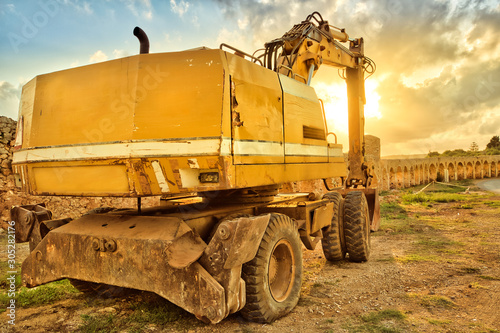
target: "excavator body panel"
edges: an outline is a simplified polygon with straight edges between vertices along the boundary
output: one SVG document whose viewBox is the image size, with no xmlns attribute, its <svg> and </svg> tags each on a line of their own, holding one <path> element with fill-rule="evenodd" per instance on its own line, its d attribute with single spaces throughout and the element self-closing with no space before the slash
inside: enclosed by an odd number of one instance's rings
<svg viewBox="0 0 500 333">
<path fill-rule="evenodd" d="M 313 88 L 233 54 L 219 50 L 203 50 L 139 55 L 37 76 L 24 87 L 21 101 L 18 144 L 13 156 L 13 169 L 25 190 L 34 195 L 103 196 L 135 197 L 223 190 L 272 185 L 301 180 L 346 176 L 342 149 L 329 149 L 324 114 Z"/>
</svg>

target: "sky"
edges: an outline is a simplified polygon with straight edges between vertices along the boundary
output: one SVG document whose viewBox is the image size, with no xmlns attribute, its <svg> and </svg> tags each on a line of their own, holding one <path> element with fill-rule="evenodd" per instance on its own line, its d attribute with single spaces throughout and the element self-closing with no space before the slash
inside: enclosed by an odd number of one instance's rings
<svg viewBox="0 0 500 333">
<path fill-rule="evenodd" d="M 140 45 L 131 32 L 138 25 L 149 35 L 151 53 L 178 51 L 204 46 L 217 49 L 221 43 L 226 43 L 250 53 L 263 47 L 264 43 L 279 37 L 314 11 L 320 12 L 324 19 L 336 27 L 345 28 L 350 37 L 364 37 L 365 54 L 377 63 L 377 72 L 366 80 L 367 99 L 365 133 L 381 138 L 382 155 L 425 154 L 429 152 L 469 148 L 474 141 L 482 150 L 494 135 L 500 135 L 500 2 L 496 0 L 367 0 L 363 1 L 333 0 L 306 1 L 302 0 L 157 0 L 51 0 L 27 1 L 0 0 L 0 115 L 16 119 L 22 86 L 37 75 L 137 54 Z M 335 132 L 347 152 L 347 107 L 345 83 L 339 78 L 337 69 L 322 66 L 311 83 L 324 103 L 330 131 Z"/>
</svg>

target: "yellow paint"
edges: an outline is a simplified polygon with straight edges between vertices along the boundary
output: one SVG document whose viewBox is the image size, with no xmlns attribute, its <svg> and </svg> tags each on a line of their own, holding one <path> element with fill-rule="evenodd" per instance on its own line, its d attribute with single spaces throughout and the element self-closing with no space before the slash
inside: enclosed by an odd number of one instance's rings
<svg viewBox="0 0 500 333">
<path fill-rule="evenodd" d="M 23 89 L 20 111 L 25 123 L 22 149 L 14 154 L 14 170 L 23 170 L 24 189 L 34 194 L 101 196 L 141 196 L 210 191 L 275 184 L 310 179 L 345 176 L 346 172 L 343 157 L 329 155 L 325 139 L 305 137 L 305 127 L 320 137 L 324 131 L 323 113 L 313 88 L 221 50 L 200 50 L 171 53 L 144 54 L 39 76 L 29 82 Z M 219 183 L 200 183 L 199 173 L 219 171 Z M 235 111 L 241 123 L 234 121 Z"/>
<path fill-rule="evenodd" d="M 78 195 L 82 193 L 88 193 L 103 194 L 112 193 L 125 195 L 129 195 L 129 186 L 126 168 L 124 165 L 95 165 L 91 166 L 64 166 L 36 167 L 32 169 L 35 182 L 35 189 L 36 193 L 41 194 Z"/>
<path fill-rule="evenodd" d="M 303 128 L 305 126 L 324 131 L 325 125 L 323 117 L 323 112 L 319 101 L 313 88 L 295 80 L 289 78 L 281 74 L 280 77 L 284 93 L 285 123 L 285 139 L 286 143 L 298 143 L 308 145 L 319 145 L 325 147 L 327 146 L 326 137 L 326 132 L 323 140 L 312 139 L 304 137 Z M 305 158 L 304 161 L 317 162 L 323 162 L 327 161 L 327 157 L 319 158 L 315 156 L 310 158 Z M 291 155 L 285 162 L 294 162 L 299 161 Z"/>
<path fill-rule="evenodd" d="M 32 128 L 32 122 L 34 106 L 36 88 L 37 78 L 34 78 L 24 85 L 22 90 L 22 94 L 20 102 L 20 106 L 19 110 L 20 114 L 20 119 L 22 116 L 22 133 L 24 133 L 24 138 L 23 147 L 30 147 L 30 140 Z M 17 139 L 16 142 L 17 145 Z"/>
<path fill-rule="evenodd" d="M 345 177 L 347 174 L 345 163 L 318 163 L 296 164 L 253 165 L 236 165 L 235 175 L 237 180 L 236 187 L 245 187 L 260 186 L 272 184 L 280 184 L 288 182 L 292 182 L 298 180 L 308 180 L 332 177 Z"/>
<path fill-rule="evenodd" d="M 136 140 L 144 139 L 173 138 L 220 137 L 221 133 L 221 124 L 224 81 L 224 73 L 221 54 L 221 50 L 200 51 L 189 51 L 165 54 L 155 54 L 141 55 L 139 64 L 140 68 L 136 87 L 135 100 L 134 128 L 132 138 Z"/>
<path fill-rule="evenodd" d="M 233 111 L 238 113 L 241 121 L 244 122 L 242 126 L 233 126 L 233 140 L 242 141 L 263 141 L 279 143 L 283 143 L 283 126 L 282 93 L 279 80 L 276 73 L 233 54 L 226 54 L 228 61 L 229 73 L 233 87 L 232 92 L 234 94 L 232 105 Z M 234 164 L 274 163 L 284 163 L 283 152 L 279 155 L 269 156 L 266 158 L 234 155 Z"/>
</svg>

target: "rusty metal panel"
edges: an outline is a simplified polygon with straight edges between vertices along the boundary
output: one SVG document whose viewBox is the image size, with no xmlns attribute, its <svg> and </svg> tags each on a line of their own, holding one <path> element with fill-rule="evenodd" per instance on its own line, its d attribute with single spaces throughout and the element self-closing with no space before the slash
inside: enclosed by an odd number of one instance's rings
<svg viewBox="0 0 500 333">
<path fill-rule="evenodd" d="M 196 261 L 203 253 L 207 245 L 181 219 L 168 217 L 132 216 L 109 214 L 95 214 L 85 216 L 51 231 L 46 236 L 23 263 L 22 274 L 24 284 L 30 287 L 63 278 L 70 278 L 150 291 L 154 292 L 201 318 L 216 323 L 226 317 L 224 288 L 202 267 Z"/>
<path fill-rule="evenodd" d="M 305 247 L 310 250 L 314 250 L 317 244 L 321 239 L 323 235 L 322 234 L 321 228 L 330 224 L 333 213 L 332 204 L 325 200 L 319 200 L 315 201 L 296 201 L 273 204 L 258 208 L 259 213 L 282 213 L 292 218 L 298 222 L 300 237 Z"/>
<path fill-rule="evenodd" d="M 245 304 L 245 284 L 241 276 L 241 271 L 243 263 L 250 261 L 255 257 L 263 235 L 269 222 L 270 214 L 261 216 L 244 217 L 222 222 L 217 228 L 215 233 L 199 262 L 223 287 L 225 291 L 225 298 L 227 303 L 226 310 L 226 316 L 242 309 Z"/>
<path fill-rule="evenodd" d="M 38 204 L 36 205 L 14 206 L 10 212 L 10 219 L 16 223 L 15 234 L 15 239 L 17 243 L 20 243 L 29 241 L 31 250 L 39 243 L 42 237 L 40 233 L 40 223 L 44 221 L 52 219 L 52 213 L 45 208 L 45 204 Z"/>
<path fill-rule="evenodd" d="M 333 215 L 333 203 L 327 203 L 326 205 L 318 207 L 314 211 L 313 219 L 311 224 L 311 228 L 310 232 L 315 233 L 321 229 L 321 228 L 329 226 L 331 222 Z"/>
</svg>

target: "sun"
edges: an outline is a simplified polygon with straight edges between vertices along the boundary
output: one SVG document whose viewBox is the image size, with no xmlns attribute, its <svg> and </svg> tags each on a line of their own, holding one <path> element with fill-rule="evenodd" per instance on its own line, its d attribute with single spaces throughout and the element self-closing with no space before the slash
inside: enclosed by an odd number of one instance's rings
<svg viewBox="0 0 500 333">
<path fill-rule="evenodd" d="M 347 88 L 345 82 L 340 79 L 336 81 L 327 83 L 318 79 L 313 85 L 319 98 L 323 101 L 325 111 L 325 115 L 329 132 L 334 132 L 339 139 L 340 143 L 348 141 L 348 115 Z M 377 91 L 378 83 L 375 79 L 370 78 L 365 81 L 365 89 L 366 103 L 364 109 L 365 120 L 372 118 L 381 118 L 382 115 L 379 109 L 379 102 L 381 97 Z"/>
</svg>

